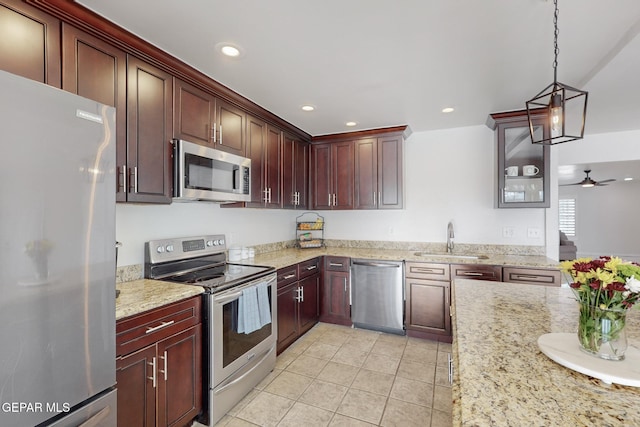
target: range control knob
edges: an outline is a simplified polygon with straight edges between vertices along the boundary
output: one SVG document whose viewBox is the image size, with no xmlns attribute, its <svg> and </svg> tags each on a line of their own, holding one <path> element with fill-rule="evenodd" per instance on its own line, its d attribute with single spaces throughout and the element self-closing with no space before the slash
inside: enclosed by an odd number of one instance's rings
<svg viewBox="0 0 640 427">
<path fill-rule="evenodd" d="M 157 250 L 157 253 L 164 253 L 165 251 L 165 247 L 163 246 L 158 246 L 156 250 Z"/>
<path fill-rule="evenodd" d="M 206 246 L 211 247 L 214 245 L 214 241 L 213 240 L 209 240 L 206 242 Z"/>
<path fill-rule="evenodd" d="M 168 245 L 167 245 L 165 249 L 166 249 L 166 252 L 173 252 L 174 248 L 175 247 L 171 244 L 170 244 Z"/>
<path fill-rule="evenodd" d="M 220 245 L 224 245 L 225 244 L 225 240 L 224 239 L 220 239 L 219 242 Z"/>
<path fill-rule="evenodd" d="M 220 245 L 220 240 L 217 239 L 213 241 L 214 246 L 216 246 Z"/>
</svg>

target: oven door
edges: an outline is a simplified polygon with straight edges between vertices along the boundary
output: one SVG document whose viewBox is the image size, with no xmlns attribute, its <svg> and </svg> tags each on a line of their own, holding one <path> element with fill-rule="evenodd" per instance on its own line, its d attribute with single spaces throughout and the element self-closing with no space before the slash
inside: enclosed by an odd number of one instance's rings
<svg viewBox="0 0 640 427">
<path fill-rule="evenodd" d="M 211 296 L 212 302 L 209 306 L 210 326 L 209 330 L 210 388 L 214 388 L 234 373 L 264 354 L 275 346 L 277 337 L 276 281 L 277 275 L 274 273 Z M 271 321 L 260 328 L 249 333 L 241 332 L 242 328 L 239 317 L 243 315 L 241 310 L 248 305 L 239 303 L 244 290 L 255 287 L 265 281 L 268 299 Z"/>
</svg>

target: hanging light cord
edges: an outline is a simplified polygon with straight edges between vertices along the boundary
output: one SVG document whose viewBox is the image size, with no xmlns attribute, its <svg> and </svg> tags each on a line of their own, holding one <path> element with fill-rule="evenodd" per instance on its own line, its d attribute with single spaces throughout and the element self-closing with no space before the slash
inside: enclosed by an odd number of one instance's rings
<svg viewBox="0 0 640 427">
<path fill-rule="evenodd" d="M 554 0 L 555 11 L 554 16 L 554 60 L 553 64 L 554 72 L 554 86 L 557 81 L 557 76 L 558 56 L 559 52 L 558 43 L 558 36 L 559 32 L 558 25 L 558 15 L 559 13 L 557 4 L 557 0 Z"/>
</svg>

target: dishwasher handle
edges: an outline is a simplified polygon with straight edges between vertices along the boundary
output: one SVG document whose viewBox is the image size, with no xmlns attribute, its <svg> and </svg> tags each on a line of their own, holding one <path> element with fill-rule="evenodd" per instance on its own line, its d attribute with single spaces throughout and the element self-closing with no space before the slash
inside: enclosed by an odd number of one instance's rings
<svg viewBox="0 0 640 427">
<path fill-rule="evenodd" d="M 371 267 L 384 268 L 400 268 L 402 264 L 395 263 L 373 262 L 354 261 L 353 260 L 352 265 L 358 265 Z"/>
</svg>

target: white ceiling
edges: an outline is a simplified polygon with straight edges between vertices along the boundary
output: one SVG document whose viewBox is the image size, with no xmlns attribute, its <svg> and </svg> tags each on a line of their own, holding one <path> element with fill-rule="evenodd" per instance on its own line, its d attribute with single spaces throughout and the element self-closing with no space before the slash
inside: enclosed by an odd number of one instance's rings
<svg viewBox="0 0 640 427">
<path fill-rule="evenodd" d="M 543 0 L 335 0 L 310 1 L 290 0 L 191 0 L 179 2 L 172 0 L 80 0 L 79 2 L 162 49 L 312 135 L 408 124 L 413 132 L 484 124 L 489 112 L 524 109 L 524 103 L 553 81 L 553 1 Z M 559 48 L 558 81 L 590 91 L 586 133 L 597 133 L 640 128 L 640 0 L 559 0 Z M 221 56 L 214 47 L 223 41 L 241 46 L 244 55 L 236 60 Z M 310 113 L 299 110 L 303 104 L 313 104 L 317 109 Z M 441 109 L 452 105 L 456 112 L 443 115 Z M 345 127 L 346 120 L 359 123 L 354 129 Z"/>
</svg>

